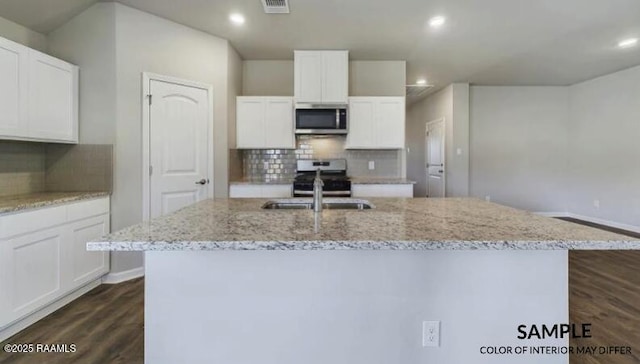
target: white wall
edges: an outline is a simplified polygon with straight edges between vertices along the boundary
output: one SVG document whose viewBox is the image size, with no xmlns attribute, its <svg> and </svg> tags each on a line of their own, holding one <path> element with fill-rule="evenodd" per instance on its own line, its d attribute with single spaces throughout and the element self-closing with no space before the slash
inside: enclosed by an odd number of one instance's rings
<svg viewBox="0 0 640 364">
<path fill-rule="evenodd" d="M 441 118 L 445 118 L 445 147 L 446 193 L 447 197 L 458 196 L 467 196 L 469 192 L 468 182 L 469 176 L 469 84 L 453 84 L 409 106 L 407 112 L 406 139 L 409 150 L 407 157 L 407 178 L 417 182 L 414 189 L 414 194 L 417 198 L 426 196 L 425 141 L 426 123 Z M 462 152 L 459 156 L 456 152 L 457 148 Z"/>
<path fill-rule="evenodd" d="M 480 346 L 568 345 L 568 339 L 518 340 L 516 327 L 521 324 L 563 323 L 568 321 L 568 265 L 567 251 L 358 251 L 248 251 L 148 252 L 147 259 L 145 322 L 145 359 L 156 364 L 173 363 L 354 364 L 425 363 L 458 364 L 567 364 L 568 357 L 560 355 L 481 355 Z M 422 348 L 422 322 L 426 320 L 441 321 L 441 346 L 436 348 Z"/>
<path fill-rule="evenodd" d="M 16 23 L 4 18 L 0 17 L 0 36 L 43 52 L 47 52 L 47 41 L 46 36 L 40 33 L 36 32 Z"/>
<path fill-rule="evenodd" d="M 513 87 L 471 86 L 470 107 L 471 121 L 470 125 L 471 139 L 470 188 L 472 196 L 482 198 L 490 195 L 492 201 L 527 210 L 543 212 L 566 212 L 564 173 L 566 167 L 568 108 L 568 89 L 564 87 Z"/>
<path fill-rule="evenodd" d="M 640 67 L 636 67 L 571 86 L 570 91 L 570 109 L 567 196 L 568 210 L 572 213 L 627 225 L 640 229 Z M 600 200 L 600 209 L 594 207 L 594 200 Z"/>
</svg>

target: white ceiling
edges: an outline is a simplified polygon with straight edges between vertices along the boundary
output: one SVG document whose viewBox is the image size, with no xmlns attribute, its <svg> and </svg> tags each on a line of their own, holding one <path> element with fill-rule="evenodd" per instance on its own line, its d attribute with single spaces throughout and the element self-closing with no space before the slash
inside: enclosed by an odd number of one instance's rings
<svg viewBox="0 0 640 364">
<path fill-rule="evenodd" d="M 640 64 L 640 47 L 623 50 L 617 49 L 616 42 L 627 37 L 640 37 L 640 1 L 634 0 L 290 0 L 291 15 L 264 14 L 259 0 L 117 0 L 121 3 L 230 40 L 244 59 L 292 59 L 292 49 L 349 49 L 351 59 L 370 60 L 408 60 L 407 81 L 412 84 L 419 77 L 425 77 L 439 88 L 451 82 L 467 82 L 489 85 L 567 85 Z M 0 16 L 46 34 L 97 0 L 0 0 Z M 438 14 L 446 16 L 448 21 L 442 29 L 434 31 L 426 26 L 427 19 Z M 241 28 L 230 24 L 228 16 L 232 11 L 245 14 L 246 22 Z"/>
</svg>

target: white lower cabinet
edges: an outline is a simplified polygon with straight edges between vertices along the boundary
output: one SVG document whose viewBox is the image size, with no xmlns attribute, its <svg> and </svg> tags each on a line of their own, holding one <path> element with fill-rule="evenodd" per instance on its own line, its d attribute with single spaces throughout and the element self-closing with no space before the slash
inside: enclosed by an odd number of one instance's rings
<svg viewBox="0 0 640 364">
<path fill-rule="evenodd" d="M 35 312 L 58 299 L 107 273 L 109 269 L 109 252 L 86 252 L 86 242 L 109 233 L 109 198 L 105 197 L 71 204 L 0 216 L 0 293 L 0 330 L 5 327 Z M 47 220 L 33 220 L 48 215 Z"/>
<path fill-rule="evenodd" d="M 254 184 L 239 184 L 239 185 L 230 185 L 230 198 L 288 198 L 292 197 L 292 185 L 289 184 L 285 185 L 276 185 Z"/>
<path fill-rule="evenodd" d="M 369 197 L 413 197 L 413 184 L 352 184 L 352 197 L 356 198 Z"/>
</svg>

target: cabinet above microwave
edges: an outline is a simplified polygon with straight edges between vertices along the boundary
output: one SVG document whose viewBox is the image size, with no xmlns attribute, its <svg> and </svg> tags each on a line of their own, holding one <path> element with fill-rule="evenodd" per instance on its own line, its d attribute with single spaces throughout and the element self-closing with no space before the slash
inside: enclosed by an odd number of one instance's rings
<svg viewBox="0 0 640 364">
<path fill-rule="evenodd" d="M 296 103 L 323 104 L 348 104 L 348 99 L 349 65 L 348 56 L 348 51 L 344 50 L 336 51 L 302 51 L 296 50 L 294 53 L 294 94 Z"/>
</svg>

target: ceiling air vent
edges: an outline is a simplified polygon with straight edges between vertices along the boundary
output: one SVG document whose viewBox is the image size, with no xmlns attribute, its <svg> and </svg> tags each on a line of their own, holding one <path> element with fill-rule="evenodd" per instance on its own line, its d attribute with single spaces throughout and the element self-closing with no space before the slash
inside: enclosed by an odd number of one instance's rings
<svg viewBox="0 0 640 364">
<path fill-rule="evenodd" d="M 419 97 L 425 93 L 430 89 L 434 87 L 434 85 L 406 85 L 406 94 L 407 98 L 414 98 Z"/>
<path fill-rule="evenodd" d="M 289 7 L 288 0 L 261 0 L 262 3 L 264 8 L 265 13 L 274 13 L 278 14 L 278 13 L 282 14 L 283 13 L 290 13 Z"/>
</svg>

